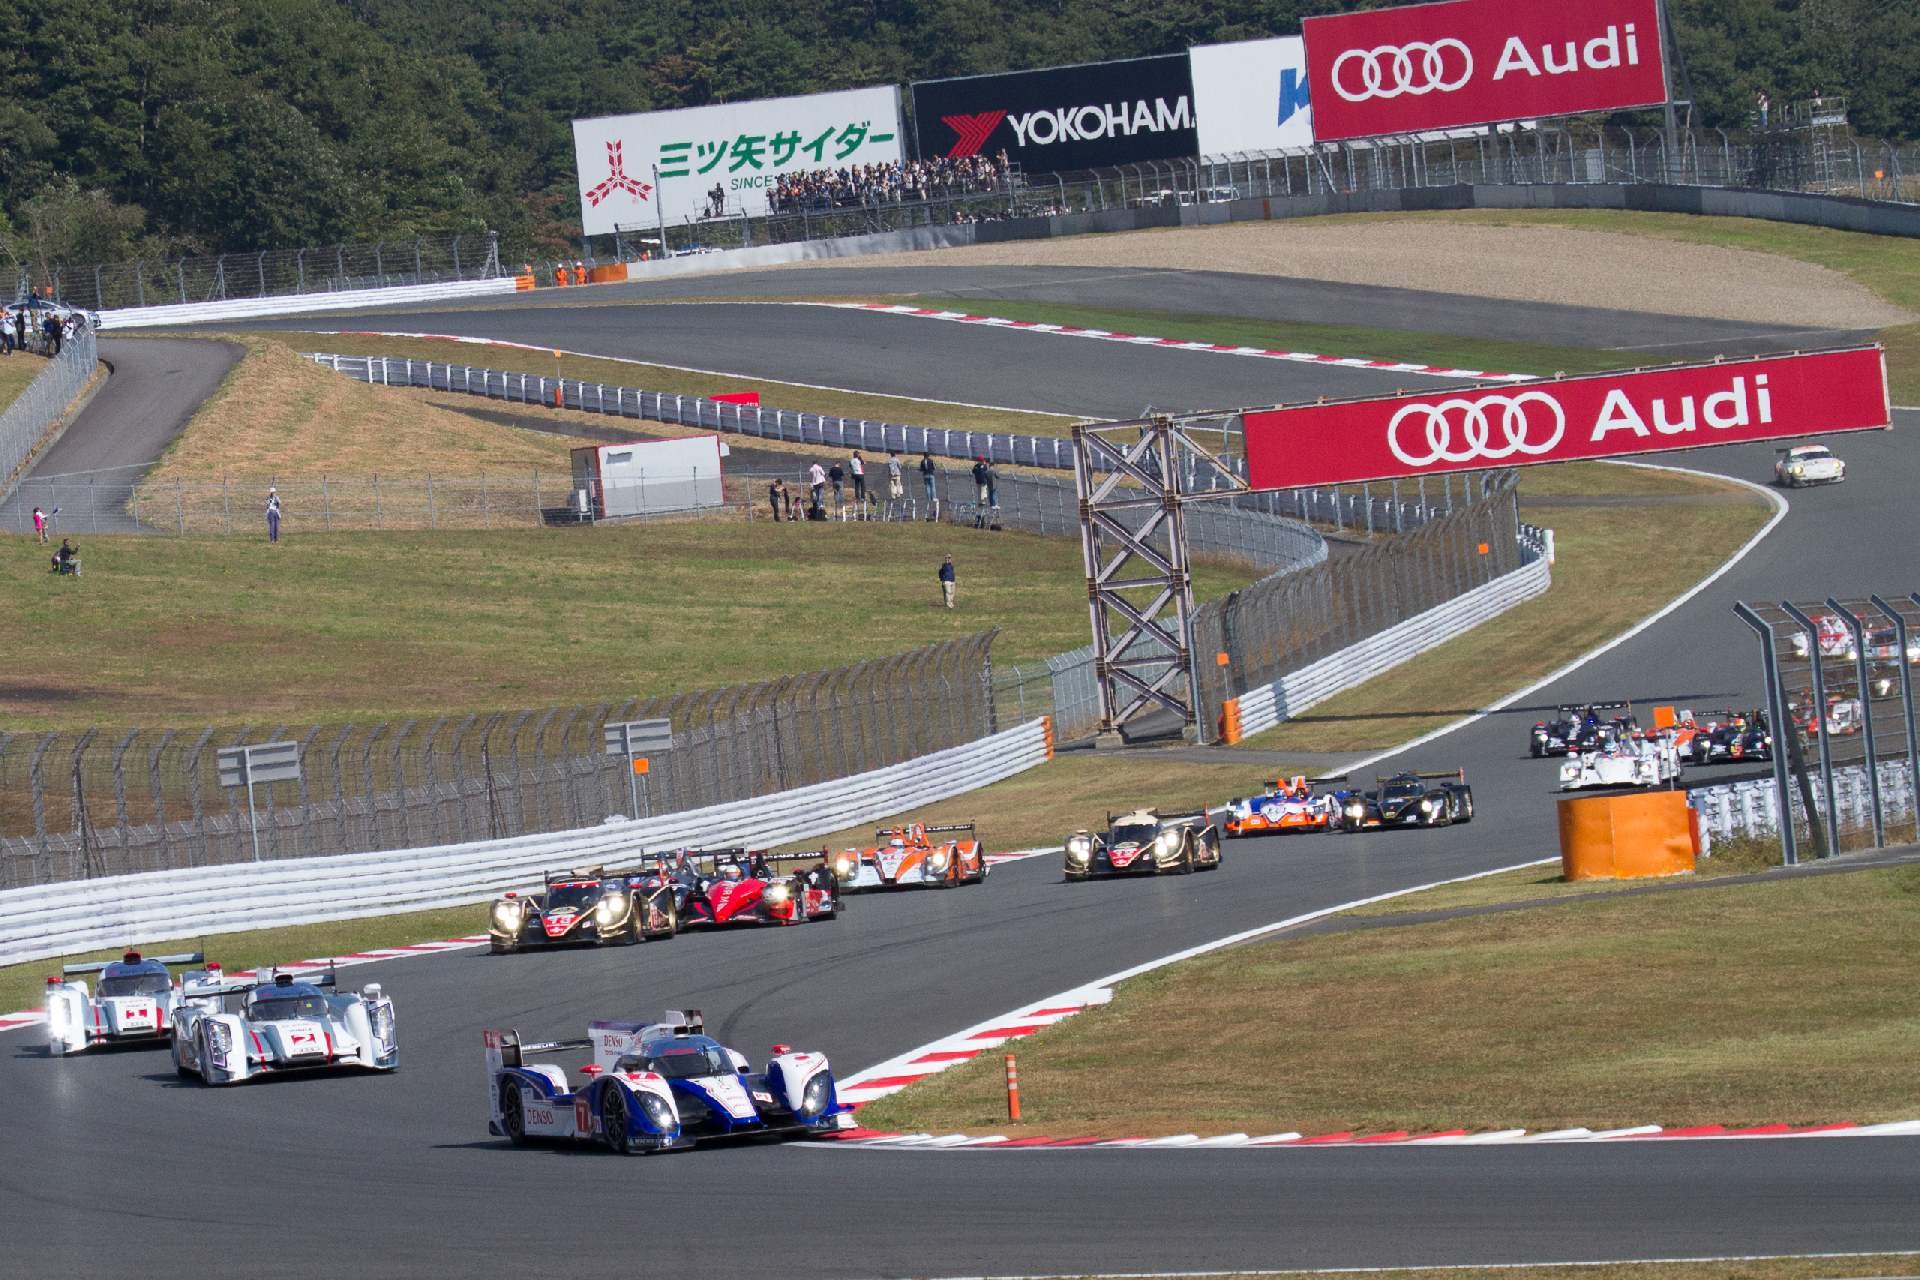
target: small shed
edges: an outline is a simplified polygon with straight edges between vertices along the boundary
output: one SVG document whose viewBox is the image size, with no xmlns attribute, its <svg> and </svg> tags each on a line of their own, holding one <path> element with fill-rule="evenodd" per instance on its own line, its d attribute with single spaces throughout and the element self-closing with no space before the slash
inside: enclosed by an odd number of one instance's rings
<svg viewBox="0 0 1920 1280">
<path fill-rule="evenodd" d="M 722 466 L 730 448 L 715 434 L 687 438 L 578 447 L 571 450 L 574 508 L 582 518 L 595 520 L 706 509 L 723 505 Z"/>
</svg>

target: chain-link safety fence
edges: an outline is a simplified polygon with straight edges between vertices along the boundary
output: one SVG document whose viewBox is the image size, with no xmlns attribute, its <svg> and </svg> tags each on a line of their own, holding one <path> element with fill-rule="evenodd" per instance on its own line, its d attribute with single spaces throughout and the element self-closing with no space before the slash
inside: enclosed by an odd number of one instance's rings
<svg viewBox="0 0 1920 1280">
<path fill-rule="evenodd" d="M 42 439 L 97 371 L 98 361 L 96 338 L 90 326 L 78 330 L 71 339 L 64 340 L 58 355 L 48 358 L 19 396 L 0 413 L 0 500 L 4 500 Z M 38 363 L 42 359 L 28 352 L 17 352 L 3 359 Z"/>
<path fill-rule="evenodd" d="M 443 715 L 349 724 L 105 729 L 37 734 L 0 733 L 0 889 L 105 875 L 247 861 L 256 829 L 261 857 L 274 859 L 412 847 L 580 828 L 632 811 L 636 791 L 644 814 L 680 811 L 778 792 L 863 772 L 985 737 L 996 730 L 990 693 L 992 631 L 842 668 L 723 688 L 588 706 Z M 244 787 L 222 788 L 216 758 L 221 747 L 292 740 L 300 744 L 301 780 L 256 786 L 252 824 Z M 671 721 L 672 749 L 651 755 L 644 783 L 634 785 L 626 756 L 605 754 L 604 725 L 656 717 Z"/>
<path fill-rule="evenodd" d="M 497 232 L 483 231 L 450 236 L 418 237 L 366 243 L 100 264 L 59 264 L 22 271 L 18 283 L 23 296 L 29 289 L 52 287 L 55 297 L 72 306 L 98 310 L 338 292 L 494 278 L 502 276 Z"/>
</svg>

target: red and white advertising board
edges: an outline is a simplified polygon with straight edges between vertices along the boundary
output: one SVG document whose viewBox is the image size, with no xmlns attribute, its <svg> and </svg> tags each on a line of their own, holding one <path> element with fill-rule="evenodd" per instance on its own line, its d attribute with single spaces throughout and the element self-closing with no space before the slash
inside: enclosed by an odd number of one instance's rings
<svg viewBox="0 0 1920 1280">
<path fill-rule="evenodd" d="M 1668 100 L 1657 0 L 1453 0 L 1307 19 L 1303 24 L 1314 136 L 1324 142 L 1655 105 Z"/>
<path fill-rule="evenodd" d="M 1257 491 L 1406 478 L 1487 468 L 1596 459 L 1889 427 L 1891 414 L 1883 351 L 1871 347 L 1572 377 L 1552 381 L 1251 411 L 1243 414 L 1249 482 Z"/>
</svg>

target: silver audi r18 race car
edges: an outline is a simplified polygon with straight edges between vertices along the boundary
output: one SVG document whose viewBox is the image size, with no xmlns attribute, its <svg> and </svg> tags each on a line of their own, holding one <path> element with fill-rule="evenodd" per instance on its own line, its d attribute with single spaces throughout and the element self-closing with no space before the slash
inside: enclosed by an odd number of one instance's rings
<svg viewBox="0 0 1920 1280">
<path fill-rule="evenodd" d="M 167 966 L 204 963 L 204 956 L 199 952 L 148 957 L 129 949 L 119 961 L 84 963 L 64 966 L 61 977 L 49 977 L 45 996 L 47 1047 L 50 1056 L 63 1056 L 107 1044 L 162 1043 L 172 1036 L 174 1011 L 182 1004 L 182 981 L 202 981 L 209 975 L 204 971 L 187 973 L 175 980 Z M 72 975 L 100 974 L 91 992 L 84 981 Z"/>
<path fill-rule="evenodd" d="M 183 1077 L 197 1076 L 206 1084 L 224 1086 L 278 1073 L 345 1068 L 392 1072 L 399 1064 L 393 1003 L 376 983 L 355 992 L 339 993 L 333 969 L 318 973 L 272 972 L 254 978 L 217 980 L 183 986 L 184 1003 L 174 1015 L 173 1057 L 176 1073 Z"/>
</svg>

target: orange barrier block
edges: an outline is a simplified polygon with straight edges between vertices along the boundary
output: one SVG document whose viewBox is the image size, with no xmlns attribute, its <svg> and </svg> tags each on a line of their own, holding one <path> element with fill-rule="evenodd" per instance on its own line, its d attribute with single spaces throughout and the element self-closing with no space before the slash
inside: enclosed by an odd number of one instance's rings
<svg viewBox="0 0 1920 1280">
<path fill-rule="evenodd" d="M 1054 734 L 1053 720 L 1051 716 L 1042 716 L 1042 720 L 1045 749 L 1045 759 L 1050 760 L 1054 758 L 1056 744 Z"/>
<path fill-rule="evenodd" d="M 535 289 L 536 285 L 535 277 L 530 273 L 515 276 L 516 291 L 531 291 Z"/>
<path fill-rule="evenodd" d="M 1662 791 L 1591 797 L 1571 797 L 1558 800 L 1558 820 L 1563 875 L 1569 880 L 1660 876 L 1694 872 L 1697 846 L 1692 812 L 1682 791 Z"/>
<path fill-rule="evenodd" d="M 1244 736 L 1240 709 L 1237 698 L 1224 700 L 1222 713 L 1221 734 L 1222 740 L 1229 745 L 1240 742 Z"/>
<path fill-rule="evenodd" d="M 615 263 L 607 265 L 596 266 L 588 270 L 587 278 L 589 283 L 624 282 L 629 278 L 626 263 Z"/>
</svg>

